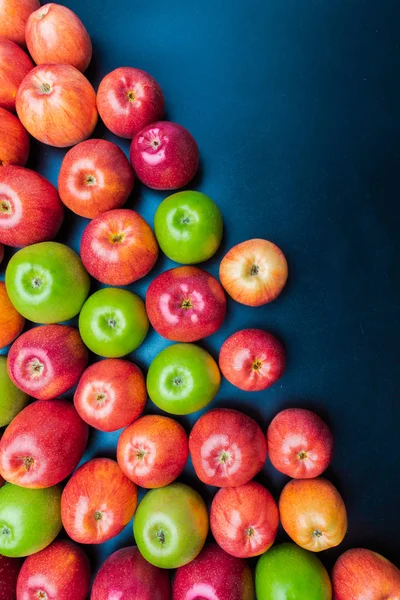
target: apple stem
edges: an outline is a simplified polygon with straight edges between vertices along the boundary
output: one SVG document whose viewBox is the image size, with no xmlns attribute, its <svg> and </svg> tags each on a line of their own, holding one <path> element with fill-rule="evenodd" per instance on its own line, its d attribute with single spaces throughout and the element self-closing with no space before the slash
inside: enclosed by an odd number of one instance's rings
<svg viewBox="0 0 400 600">
<path fill-rule="evenodd" d="M 24 469 L 27 471 L 29 471 L 32 466 L 33 464 L 34 466 L 35 461 L 32 457 L 26 456 L 23 459 Z"/>
<path fill-rule="evenodd" d="M 156 536 L 163 545 L 165 542 L 165 535 L 163 531 L 161 530 L 160 530 L 156 532 Z"/>
<path fill-rule="evenodd" d="M 11 206 L 10 202 L 6 201 L 7 200 L 2 200 L 0 204 L 0 212 L 8 214 L 11 213 Z"/>
<path fill-rule="evenodd" d="M 2 535 L 8 537 L 11 533 L 11 531 L 7 526 L 3 526 L 2 530 L 1 528 L 1 533 Z"/>
<path fill-rule="evenodd" d="M 45 82 L 46 83 L 42 83 L 39 87 L 40 92 L 44 94 L 49 94 L 51 91 L 51 86 L 49 83 Z"/>
<path fill-rule="evenodd" d="M 257 265 L 253 265 L 251 268 L 250 272 L 250 276 L 253 276 L 258 275 L 259 271 L 259 267 Z"/>
<path fill-rule="evenodd" d="M 317 529 L 315 529 L 312 533 L 313 536 L 316 537 L 322 537 L 322 535 L 323 535 L 321 531 Z"/>
<path fill-rule="evenodd" d="M 253 528 L 252 527 L 248 527 L 246 531 L 246 535 L 249 537 L 253 536 L 254 534 L 255 533 Z"/>
<path fill-rule="evenodd" d="M 173 379 L 173 385 L 178 386 L 180 386 L 183 382 L 182 378 L 179 376 L 178 376 Z"/>
<path fill-rule="evenodd" d="M 98 521 L 102 519 L 102 513 L 99 511 L 95 511 L 94 514 L 94 518 L 97 522 Z"/>
<path fill-rule="evenodd" d="M 297 456 L 299 460 L 305 460 L 303 459 L 307 458 L 307 453 L 304 451 L 300 451 Z"/>
</svg>

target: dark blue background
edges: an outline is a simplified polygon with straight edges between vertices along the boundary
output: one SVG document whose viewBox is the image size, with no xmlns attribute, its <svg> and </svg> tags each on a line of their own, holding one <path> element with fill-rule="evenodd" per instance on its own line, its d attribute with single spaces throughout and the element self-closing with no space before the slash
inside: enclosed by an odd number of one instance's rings
<svg viewBox="0 0 400 600">
<path fill-rule="evenodd" d="M 199 143 L 202 169 L 191 186 L 212 196 L 224 214 L 225 237 L 218 255 L 204 266 L 216 275 L 223 252 L 236 243 L 255 236 L 270 239 L 283 248 L 290 265 L 290 281 L 278 301 L 256 310 L 230 301 L 228 316 L 221 330 L 202 344 L 216 357 L 222 341 L 235 330 L 251 326 L 267 328 L 280 336 L 287 348 L 289 368 L 281 381 L 265 393 L 245 394 L 224 381 L 214 406 L 234 406 L 257 418 L 264 431 L 275 413 L 288 406 L 313 408 L 331 425 L 336 441 L 335 459 L 327 474 L 338 487 L 348 507 L 349 531 L 341 547 L 320 555 L 329 567 L 343 550 L 357 545 L 372 548 L 399 563 L 399 384 L 399 225 L 400 95 L 399 4 L 388 0 L 250 0 L 95 0 L 69 0 L 64 3 L 77 12 L 89 30 L 94 46 L 94 59 L 87 73 L 96 88 L 103 75 L 119 66 L 136 66 L 150 72 L 160 83 L 165 94 L 168 118 L 187 127 Z M 34 144 L 30 165 L 56 183 L 59 167 L 65 152 Z M 152 223 L 155 210 L 167 193 L 158 193 L 138 185 L 128 204 Z M 114 456 L 118 434 L 93 433 L 85 459 L 95 456 Z M 167 342 L 153 332 L 133 357 L 144 369 Z M 78 251 L 81 233 L 87 221 L 69 215 L 59 237 Z M 134 543 L 130 524 L 119 537 L 104 545 L 90 550 L 97 564 L 118 546 Z M 268 464 L 259 478 L 277 497 L 286 480 Z M 149 277 L 129 287 L 143 297 L 150 279 L 173 264 L 163 257 Z M 196 481 L 189 465 L 183 480 L 197 487 L 209 502 L 214 492 Z M 128 153 L 129 142 L 115 138 L 100 125 L 95 134 L 115 141 Z M 189 428 L 198 415 L 179 420 Z"/>
</svg>

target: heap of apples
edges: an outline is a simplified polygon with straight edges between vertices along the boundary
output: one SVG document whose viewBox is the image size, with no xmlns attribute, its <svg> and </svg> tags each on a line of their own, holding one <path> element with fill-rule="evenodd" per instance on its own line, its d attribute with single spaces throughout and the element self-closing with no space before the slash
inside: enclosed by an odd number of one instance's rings
<svg viewBox="0 0 400 600">
<path fill-rule="evenodd" d="M 195 342 L 218 331 L 225 319 L 227 294 L 242 305 L 259 306 L 275 300 L 285 285 L 288 273 L 286 257 L 274 243 L 256 238 L 237 245 L 227 253 L 220 264 L 220 281 L 196 265 L 214 256 L 220 244 L 223 226 L 220 210 L 208 196 L 196 191 L 177 192 L 162 201 L 155 215 L 155 232 L 137 212 L 122 208 L 133 190 L 135 176 L 150 189 L 175 190 L 186 186 L 196 174 L 200 155 L 195 139 L 183 126 L 162 120 L 165 102 L 161 88 L 150 75 L 136 68 L 118 68 L 103 79 L 97 93 L 83 74 L 91 61 L 91 39 L 77 15 L 57 3 L 40 6 L 38 0 L 2 0 L 0 28 L 0 244 L 19 248 L 7 263 L 5 282 L 0 284 L 0 348 L 12 344 L 6 357 L 0 357 L 0 426 L 7 426 L 0 441 L 0 475 L 6 482 L 0 489 L 0 599 L 84 600 L 89 594 L 91 575 L 88 559 L 80 544 L 100 544 L 119 534 L 134 515 L 134 546 L 120 549 L 106 560 L 93 581 L 91 600 L 310 600 L 376 600 L 400 598 L 400 572 L 390 561 L 367 549 L 345 551 L 335 565 L 331 579 L 315 553 L 340 544 L 347 531 L 346 509 L 338 490 L 321 476 L 332 460 L 333 438 L 328 426 L 314 413 L 300 408 L 281 411 L 270 423 L 266 435 L 253 418 L 232 409 L 209 409 L 196 422 L 189 435 L 176 419 L 163 415 L 143 415 L 148 395 L 156 406 L 169 415 L 186 415 L 207 407 L 218 392 L 222 375 L 235 387 L 251 392 L 265 390 L 285 373 L 285 348 L 269 331 L 246 328 L 231 335 L 220 348 L 219 364 Z M 46 145 L 72 148 L 66 153 L 59 173 L 58 190 L 42 176 L 24 167 L 29 155 L 29 134 Z M 105 432 L 121 430 L 115 459 L 95 458 L 76 469 L 86 449 L 89 426 Z M 172 260 L 182 265 L 162 273 L 148 286 L 145 302 L 129 290 L 107 286 L 90 295 L 90 276 L 109 286 L 126 286 L 146 276 L 156 264 L 159 248 Z M 137 365 L 123 358 L 144 343 L 150 325 L 164 338 L 176 342 L 157 354 L 145 378 Z M 67 246 L 54 241 L 63 220 L 65 208 L 90 220 L 81 239 L 80 257 Z M 263 467 L 268 456 L 275 468 L 292 478 L 284 487 L 277 505 L 269 490 L 253 479 Z M 190 455 L 197 477 L 202 483 L 219 488 L 208 510 L 198 491 L 177 481 Z M 116 144 L 91 137 L 99 116 L 114 135 L 131 139 L 130 162 Z M 273 546 L 280 522 L 293 542 Z M 255 579 L 245 559 L 258 556 Z M 88 350 L 105 359 L 88 366 Z M 77 385 L 72 402 L 58 397 Z M 63 323 L 79 315 L 79 330 Z M 138 506 L 138 486 L 149 489 Z M 210 526 L 216 543 L 205 544 Z M 70 539 L 56 539 L 63 526 Z M 22 332 L 27 318 L 36 325 Z M 176 569 L 171 592 L 169 569 Z M 63 489 L 58 485 L 71 475 Z"/>
</svg>

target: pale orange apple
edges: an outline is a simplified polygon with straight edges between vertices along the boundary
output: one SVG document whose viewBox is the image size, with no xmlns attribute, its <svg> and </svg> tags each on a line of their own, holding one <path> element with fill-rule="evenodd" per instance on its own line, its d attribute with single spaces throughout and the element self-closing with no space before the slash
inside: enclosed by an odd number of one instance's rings
<svg viewBox="0 0 400 600">
<path fill-rule="evenodd" d="M 0 107 L 15 112 L 15 102 L 18 89 L 23 79 L 34 67 L 33 63 L 27 54 L 15 43 L 4 38 L 0 40 Z"/>
<path fill-rule="evenodd" d="M 40 0 L 0 0 L 0 36 L 5 38 L 20 45 L 25 45 L 25 27 L 29 15 L 40 7 Z"/>
</svg>

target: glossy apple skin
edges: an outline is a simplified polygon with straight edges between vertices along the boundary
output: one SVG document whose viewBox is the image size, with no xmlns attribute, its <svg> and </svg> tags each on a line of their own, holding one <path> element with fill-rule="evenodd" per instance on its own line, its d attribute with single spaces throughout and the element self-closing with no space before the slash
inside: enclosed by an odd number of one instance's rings
<svg viewBox="0 0 400 600">
<path fill-rule="evenodd" d="M 400 600 L 400 571 L 396 566 L 381 555 L 367 549 L 355 548 L 347 551 L 339 557 L 332 572 L 333 596 L 334 600 Z"/>
<path fill-rule="evenodd" d="M 268 454 L 272 463 L 277 470 L 291 477 L 304 479 L 317 477 L 323 473 L 329 465 L 333 456 L 333 437 L 328 425 L 315 413 L 305 409 L 286 409 L 277 414 L 268 427 L 267 436 Z"/>
<path fill-rule="evenodd" d="M 36 600 L 40 598 L 55 598 L 59 600 L 70 600 L 72 591 L 74 600 L 86 600 L 89 592 L 91 573 L 89 561 L 84 551 L 78 546 L 69 540 L 56 540 L 45 549 L 27 558 L 19 574 L 17 586 L 17 600 Z M 46 595 L 39 596 L 41 592 Z"/>
<path fill-rule="evenodd" d="M 149 368 L 147 376 L 147 388 L 149 396 L 156 406 L 169 413 L 177 415 L 190 414 L 203 408 L 211 402 L 219 390 L 220 384 L 220 375 L 218 367 L 211 355 L 203 349 L 193 344 L 174 344 L 161 351 L 154 359 Z"/>
<path fill-rule="evenodd" d="M 0 10 L 2 17 L 0 24 L 0 38 L 2 37 L 22 46 L 25 46 L 25 31 L 26 23 L 30 14 L 39 8 L 40 4 L 39 0 L 0 0 Z"/>
<path fill-rule="evenodd" d="M 9 165 L 24 166 L 28 160 L 30 145 L 30 139 L 28 134 L 17 117 L 13 114 L 5 109 L 0 107 L 0 167 Z"/>
<path fill-rule="evenodd" d="M 32 328 L 21 335 L 12 345 L 8 355 L 8 372 L 13 383 L 27 394 L 39 400 L 50 400 L 64 393 L 77 383 L 87 364 L 88 358 L 88 353 L 76 329 L 68 326 L 56 324 Z"/>
<path fill-rule="evenodd" d="M 199 418 L 193 427 L 189 437 L 189 446 L 194 468 L 198 477 L 203 483 L 219 487 L 234 487 L 246 484 L 263 468 L 267 455 L 267 447 L 265 438 L 259 426 L 253 419 L 241 412 L 231 409 L 216 409 L 207 412 Z"/>
<path fill-rule="evenodd" d="M 80 19 L 73 11 L 66 7 L 58 4 L 48 3 L 31 14 L 28 19 L 25 32 L 27 47 L 33 59 L 37 65 L 49 63 L 70 64 L 83 73 L 90 63 L 92 55 L 92 44 L 88 33 Z"/>
<path fill-rule="evenodd" d="M 117 209 L 103 213 L 88 224 L 83 233 L 80 250 L 83 263 L 88 271 L 94 278 L 103 283 L 117 286 L 128 285 L 147 275 L 156 263 L 158 256 L 158 244 L 148 223 L 135 211 L 128 209 Z"/>
<path fill-rule="evenodd" d="M 288 275 L 288 267 L 286 259 L 280 248 L 271 242 L 261 239 L 251 239 L 234 246 L 222 259 L 220 267 L 220 280 L 227 293 L 236 301 L 242 304 L 250 306 L 259 306 L 269 303 L 278 297 L 286 283 Z"/>
<path fill-rule="evenodd" d="M 100 116 L 107 128 L 117 136 L 130 139 L 144 127 L 161 119 L 164 113 L 164 99 L 162 91 L 159 85 L 153 77 L 144 71 L 136 68 L 122 67 L 116 69 L 105 76 L 101 82 L 97 94 L 97 105 Z"/>
<path fill-rule="evenodd" d="M 78 255 L 66 245 L 55 242 L 41 242 L 24 248 L 15 253 L 7 265 L 6 274 L 6 281 L 7 291 L 13 304 L 22 315 L 33 322 L 47 324 L 55 323 L 69 320 L 78 314 L 89 293 L 90 285 L 90 279 Z"/>
<path fill-rule="evenodd" d="M 132 518 L 136 508 L 138 496 L 136 485 L 125 476 L 116 461 L 106 458 L 96 458 L 82 465 L 72 476 L 63 490 L 61 502 L 61 513 L 63 525 L 69 537 L 78 543 L 89 544 L 100 544 L 118 535 Z"/>
<path fill-rule="evenodd" d="M 49 181 L 34 171 L 21 167 L 9 165 L 0 169 L 0 242 L 8 246 L 19 247 L 53 239 L 58 232 L 64 217 L 64 210 L 56 189 Z"/>
<path fill-rule="evenodd" d="M 79 317 L 79 328 L 83 341 L 90 350 L 101 356 L 109 358 L 117 358 L 128 354 L 140 346 L 148 333 L 149 323 L 143 301 L 136 295 L 127 290 L 112 288 L 104 288 L 91 295 L 85 303 Z"/>
<path fill-rule="evenodd" d="M 264 390 L 273 385 L 283 375 L 286 365 L 286 354 L 284 348 L 277 338 L 270 333 L 260 329 L 245 329 L 237 332 L 230 336 L 222 345 L 219 357 L 219 366 L 225 378 L 233 385 L 245 391 L 254 392 Z"/>
<path fill-rule="evenodd" d="M 206 505 L 200 495 L 190 487 L 181 483 L 173 483 L 168 486 L 151 490 L 147 493 L 139 504 L 134 521 L 134 536 L 139 550 L 144 558 L 152 564 L 161 568 L 177 568 L 189 563 L 199 554 L 203 547 L 207 536 L 209 524 Z"/>
<path fill-rule="evenodd" d="M 94 89 L 82 73 L 70 65 L 58 64 L 44 64 L 33 69 L 24 79 L 19 87 L 16 99 L 16 107 L 17 113 L 23 125 L 31 135 L 42 143 L 59 148 L 72 146 L 88 138 L 92 133 L 97 123 L 98 117 L 96 105 L 96 95 Z"/>
<path fill-rule="evenodd" d="M 223 322 L 226 312 L 226 298 L 222 287 L 214 277 L 204 270 L 191 266 L 184 266 L 165 271 L 155 278 L 147 289 L 146 298 L 146 310 L 153 328 L 163 337 L 170 340 L 182 342 L 193 342 L 213 334 L 219 329 Z"/>
<path fill-rule="evenodd" d="M 160 190 L 172 190 L 186 186 L 193 178 L 197 171 L 199 160 L 199 151 L 196 142 L 193 137 L 185 128 L 178 124 L 165 121 L 158 121 L 145 127 L 135 135 L 131 145 L 130 156 L 133 167 L 140 181 L 150 188 Z"/>
<path fill-rule="evenodd" d="M 120 148 L 111 142 L 99 139 L 90 139 L 76 145 L 67 152 L 62 163 L 58 179 L 59 192 L 62 202 L 76 214 L 90 219 L 97 217 L 104 212 L 113 209 L 119 208 L 126 202 L 134 187 L 134 174 L 128 159 Z"/>
<path fill-rule="evenodd" d="M 324 566 L 317 556 L 291 543 L 285 543 L 273 547 L 260 558 L 256 567 L 256 594 L 258 600 L 286 599 L 295 600 L 332 600 L 332 589 L 329 576 Z"/>
<path fill-rule="evenodd" d="M 279 523 L 278 507 L 270 492 L 259 483 L 253 481 L 238 487 L 223 488 L 218 491 L 212 502 L 210 516 L 210 524 L 215 540 L 227 553 L 239 558 L 247 558 L 258 556 L 268 550 L 275 541 Z"/>
<path fill-rule="evenodd" d="M 176 421 L 168 417 L 156 415 L 146 415 L 137 420 L 123 431 L 118 441 L 117 454 L 118 463 L 126 476 L 139 486 L 145 488 L 159 488 L 170 484 L 181 474 L 187 461 L 189 452 L 188 445 L 188 437 L 183 427 Z"/>
<path fill-rule="evenodd" d="M 324 478 L 302 479 L 291 480 L 284 488 L 279 499 L 279 508 L 281 523 L 287 534 L 301 547 L 314 552 L 319 552 L 338 545 L 342 542 L 347 530 L 347 515 L 345 506 L 342 498 L 333 484 Z"/>
<path fill-rule="evenodd" d="M 196 559 L 187 565 L 179 568 L 174 576 L 172 600 L 196 600 L 200 598 L 204 600 L 255 600 L 255 595 L 253 577 L 250 569 L 246 561 L 229 555 L 216 544 L 207 544 Z"/>
<path fill-rule="evenodd" d="M 16 339 L 23 329 L 25 322 L 24 318 L 16 309 L 11 302 L 4 282 L 0 280 L 0 348 L 7 346 Z"/>
<path fill-rule="evenodd" d="M 147 394 L 144 376 L 141 370 L 132 362 L 119 359 L 106 359 L 90 365 L 84 372 L 74 395 L 74 405 L 81 418 L 92 427 L 106 432 L 115 431 L 128 425 L 138 418 L 143 411 L 147 400 Z"/>
<path fill-rule="evenodd" d="M 22 410 L 7 427 L 0 441 L 0 473 L 5 480 L 18 486 L 30 488 L 47 488 L 59 483 L 72 473 L 81 459 L 86 447 L 88 436 L 88 426 L 79 416 L 72 404 L 65 400 L 53 400 L 52 402 L 44 401 L 38 401 L 34 402 Z"/>
<path fill-rule="evenodd" d="M 8 375 L 7 366 L 7 356 L 0 356 L 0 427 L 3 427 L 9 424 L 14 418 L 26 405 L 29 399 L 28 395 L 23 392 L 15 386 Z"/>
<path fill-rule="evenodd" d="M 16 102 L 16 94 L 21 83 L 27 74 L 34 68 L 34 64 L 24 50 L 21 49 L 18 45 L 11 41 L 4 38 L 0 40 L 0 107 L 11 111 L 15 112 Z M 0 28 L 4 22 L 2 18 Z"/>
<path fill-rule="evenodd" d="M 0 600 L 17 600 L 16 591 L 17 579 L 23 562 L 17 558 L 11 558 L 0 555 L 0 580 L 1 584 L 0 591 Z"/>
<path fill-rule="evenodd" d="M 0 554 L 11 557 L 22 557 L 30 555 L 44 549 L 56 538 L 62 527 L 60 512 L 61 491 L 57 486 L 44 489 L 30 489 L 17 486 L 10 483 L 7 483 L 0 488 Z"/>
<path fill-rule="evenodd" d="M 97 574 L 92 587 L 91 600 L 112 600 L 116 598 L 125 598 L 131 600 L 170 600 L 171 596 L 170 588 L 169 573 L 150 564 L 142 557 L 137 547 L 132 546 L 117 550 L 106 559 Z"/>
</svg>

